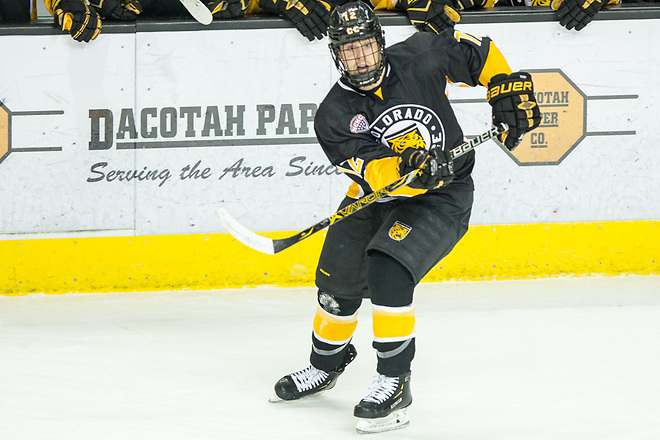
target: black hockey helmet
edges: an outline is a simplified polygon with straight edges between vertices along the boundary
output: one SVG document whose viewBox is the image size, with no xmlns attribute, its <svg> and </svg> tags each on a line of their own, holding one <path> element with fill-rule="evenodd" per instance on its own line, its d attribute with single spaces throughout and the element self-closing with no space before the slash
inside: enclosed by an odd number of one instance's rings
<svg viewBox="0 0 660 440">
<path fill-rule="evenodd" d="M 358 88 L 368 86 L 377 82 L 381 76 L 386 64 L 384 33 L 378 18 L 372 9 L 365 3 L 361 1 L 352 1 L 338 6 L 332 12 L 328 29 L 329 46 L 336 66 L 342 76 L 350 84 Z M 379 47 L 380 61 L 375 67 L 364 73 L 350 73 L 345 62 L 340 56 L 340 47 L 345 44 L 370 38 L 375 38 Z"/>
</svg>

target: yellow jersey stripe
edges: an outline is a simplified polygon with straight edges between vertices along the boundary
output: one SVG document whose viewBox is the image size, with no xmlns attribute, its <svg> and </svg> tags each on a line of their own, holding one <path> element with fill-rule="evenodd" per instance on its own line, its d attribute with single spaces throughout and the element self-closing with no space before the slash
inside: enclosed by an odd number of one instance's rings
<svg viewBox="0 0 660 440">
<path fill-rule="evenodd" d="M 495 45 L 490 41 L 488 56 L 479 77 L 479 83 L 487 88 L 492 77 L 501 73 L 510 74 L 512 71 L 503 55 Z"/>
<path fill-rule="evenodd" d="M 400 177 L 399 171 L 400 157 L 396 156 L 374 160 L 368 163 L 365 170 L 364 178 L 373 190 L 382 188 L 391 183 Z M 423 189 L 415 189 L 406 186 L 398 189 L 391 194 L 393 195 L 414 196 L 427 192 Z"/>
</svg>

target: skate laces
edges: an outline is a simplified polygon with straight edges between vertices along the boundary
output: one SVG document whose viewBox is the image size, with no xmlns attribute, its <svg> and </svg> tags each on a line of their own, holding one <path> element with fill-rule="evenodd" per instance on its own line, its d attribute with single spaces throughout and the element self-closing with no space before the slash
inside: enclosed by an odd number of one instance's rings
<svg viewBox="0 0 660 440">
<path fill-rule="evenodd" d="M 321 384 L 328 378 L 329 374 L 310 365 L 310 366 L 303 370 L 291 374 L 290 376 L 299 392 L 305 391 L 313 388 Z"/>
<path fill-rule="evenodd" d="M 361 400 L 378 404 L 379 404 L 388 399 L 397 389 L 399 381 L 399 377 L 389 377 L 384 375 L 376 376 L 369 386 L 370 393 L 364 398 Z"/>
</svg>

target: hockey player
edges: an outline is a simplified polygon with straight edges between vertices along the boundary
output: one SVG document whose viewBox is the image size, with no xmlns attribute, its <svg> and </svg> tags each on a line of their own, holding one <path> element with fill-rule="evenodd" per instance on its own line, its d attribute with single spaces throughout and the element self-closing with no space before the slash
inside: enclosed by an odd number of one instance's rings
<svg viewBox="0 0 660 440">
<path fill-rule="evenodd" d="M 68 31 L 76 41 L 90 42 L 100 34 L 103 20 L 134 20 L 139 17 L 161 19 L 171 17 L 188 17 L 188 13 L 179 0 L 45 0 L 47 8 L 55 18 L 55 23 L 64 31 Z M 326 35 L 331 8 L 346 2 L 345 0 L 203 0 L 215 19 L 234 19 L 249 14 L 269 14 L 278 15 L 294 24 L 300 33 L 310 41 L 322 39 Z M 458 12 L 467 9 L 492 6 L 496 0 L 390 0 L 383 2 L 371 0 L 369 4 L 375 5 L 375 9 L 406 11 L 411 22 L 418 30 L 437 33 L 446 28 L 453 28 L 455 22 L 461 20 Z"/>
<path fill-rule="evenodd" d="M 459 11 L 480 9 L 484 7 L 501 6 L 548 6 L 557 11 L 557 18 L 560 24 L 569 30 L 574 29 L 578 31 L 582 29 L 593 20 L 594 16 L 606 6 L 620 3 L 620 0 L 593 0 L 589 1 L 581 0 L 397 0 L 393 0 L 394 6 L 386 9 L 394 9 L 405 10 L 411 22 L 418 30 L 437 33 L 447 28 L 452 28 L 460 19 Z"/>
<path fill-rule="evenodd" d="M 102 28 L 102 19 L 135 20 L 142 11 L 142 6 L 138 0 L 88 0 L 45 0 L 46 8 L 54 18 L 56 26 L 69 33 L 74 40 L 81 42 L 89 42 L 97 38 Z"/>
<path fill-rule="evenodd" d="M 557 11 L 557 15 L 561 25 L 565 27 L 569 30 L 573 29 L 579 31 L 592 21 L 595 15 L 607 5 L 618 4 L 620 0 L 594 0 L 590 1 L 570 0 L 553 0 L 551 3 L 551 8 Z"/>
<path fill-rule="evenodd" d="M 473 183 L 471 175 L 475 159 L 473 151 L 452 161 L 447 151 L 462 143 L 464 136 L 445 93 L 447 79 L 472 86 L 485 85 L 494 123 L 505 122 L 511 127 L 501 140 L 508 149 L 514 149 L 525 133 L 540 125 L 540 115 L 530 75 L 523 72 L 512 73 L 505 59 L 490 39 L 452 32 L 428 33 L 418 32 L 402 42 L 385 49 L 384 35 L 377 16 L 364 2 L 350 2 L 333 10 L 328 33 L 331 52 L 341 76 L 320 105 L 315 117 L 315 129 L 318 140 L 330 162 L 353 180 L 341 207 L 413 170 L 421 169 L 422 173 L 412 184 L 394 192 L 394 197 L 383 203 L 375 203 L 329 227 L 317 268 L 318 305 L 313 323 L 311 365 L 300 371 L 284 376 L 275 385 L 275 395 L 284 400 L 296 400 L 331 388 L 357 353 L 351 342 L 358 318 L 358 310 L 364 297 L 370 297 L 373 320 L 373 343 L 377 356 L 377 377 L 369 393 L 354 408 L 358 432 L 376 432 L 403 427 L 408 423 L 406 409 L 413 401 L 410 387 L 411 365 L 415 352 L 415 309 L 413 299 L 414 288 L 431 268 L 447 255 L 466 232 L 473 202 Z"/>
<path fill-rule="evenodd" d="M 586 25 L 590 23 L 598 12 L 602 10 L 604 6 L 618 4 L 621 0 L 593 0 L 589 1 L 581 0 L 497 0 L 497 6 L 548 6 L 557 11 L 557 17 L 561 25 L 570 30 L 574 29 L 578 31 L 582 30 Z"/>
<path fill-rule="evenodd" d="M 237 18 L 245 14 L 268 12 L 280 15 L 295 24 L 297 28 L 308 40 L 321 39 L 326 35 L 330 12 L 334 7 L 344 4 L 347 0 L 214 0 L 207 4 L 215 18 Z M 461 20 L 458 11 L 479 7 L 488 7 L 493 5 L 496 0 L 389 0 L 385 1 L 371 0 L 364 0 L 376 10 L 388 10 L 405 11 L 413 25 L 420 31 L 438 32 L 446 28 L 453 28 L 455 22 Z"/>
<path fill-rule="evenodd" d="M 34 0 L 0 0 L 0 23 L 28 23 L 32 18 L 36 18 L 36 5 Z"/>
</svg>

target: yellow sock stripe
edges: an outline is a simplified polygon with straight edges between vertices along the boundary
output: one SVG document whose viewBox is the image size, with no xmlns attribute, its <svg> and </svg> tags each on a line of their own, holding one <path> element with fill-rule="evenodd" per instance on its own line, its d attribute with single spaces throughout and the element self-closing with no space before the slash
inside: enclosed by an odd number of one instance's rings
<svg viewBox="0 0 660 440">
<path fill-rule="evenodd" d="M 390 342 L 399 341 L 411 338 L 414 334 L 415 328 L 415 309 L 413 305 L 404 307 L 388 307 L 372 305 L 373 326 L 374 340 L 381 342 Z"/>
<path fill-rule="evenodd" d="M 333 344 L 339 344 L 344 343 L 350 340 L 356 328 L 358 319 L 358 313 L 348 316 L 339 316 L 333 315 L 318 306 L 313 324 L 314 334 L 322 341 Z"/>
</svg>

